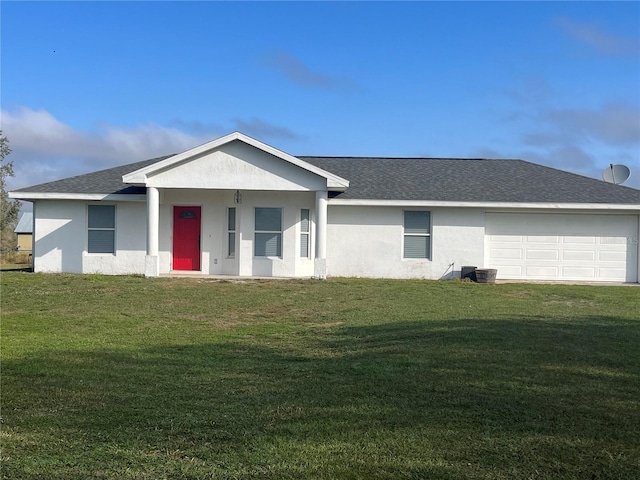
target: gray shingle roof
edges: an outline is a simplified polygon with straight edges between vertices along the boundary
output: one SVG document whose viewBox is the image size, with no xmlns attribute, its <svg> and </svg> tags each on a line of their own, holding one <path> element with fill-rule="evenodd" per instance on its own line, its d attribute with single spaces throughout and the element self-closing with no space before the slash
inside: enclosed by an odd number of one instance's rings
<svg viewBox="0 0 640 480">
<path fill-rule="evenodd" d="M 346 192 L 332 194 L 332 198 L 387 200 L 421 200 L 463 202 L 513 202 L 517 203 L 536 202 L 632 204 L 640 204 L 640 190 L 613 184 L 520 160 L 412 158 L 346 157 L 327 157 L 301 156 L 300 159 L 351 181 Z M 145 188 L 123 184 L 121 179 L 123 175 L 170 157 L 165 156 L 16 190 L 16 192 L 54 193 L 145 194 Z"/>
<path fill-rule="evenodd" d="M 60 193 L 65 194 L 69 193 L 82 194 L 145 194 L 147 190 L 143 187 L 132 186 L 122 183 L 122 176 L 126 174 L 165 159 L 173 155 L 169 155 L 161 157 L 155 158 L 81 175 L 66 178 L 59 180 L 36 185 L 15 190 L 15 192 L 42 193 Z"/>
<path fill-rule="evenodd" d="M 349 180 L 351 185 L 347 191 L 333 196 L 346 199 L 421 200 L 464 202 L 542 202 L 640 204 L 640 190 L 606 183 L 602 181 L 520 160 L 458 159 L 424 158 L 303 157 L 299 158 Z"/>
</svg>

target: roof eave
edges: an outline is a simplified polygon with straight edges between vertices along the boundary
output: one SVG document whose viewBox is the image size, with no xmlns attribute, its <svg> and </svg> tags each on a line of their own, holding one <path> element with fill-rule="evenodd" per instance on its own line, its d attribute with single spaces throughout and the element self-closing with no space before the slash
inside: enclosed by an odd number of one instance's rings
<svg viewBox="0 0 640 480">
<path fill-rule="evenodd" d="M 640 204 L 610 203 L 580 203 L 558 202 L 502 202 L 480 201 L 451 201 L 431 200 L 359 199 L 349 199 L 333 198 L 328 201 L 329 206 L 370 206 L 425 207 L 472 208 L 505 209 L 517 209 L 570 210 L 622 210 L 631 212 L 640 212 Z"/>
<path fill-rule="evenodd" d="M 110 201 L 121 201 L 142 202 L 146 201 L 146 194 L 124 194 L 102 193 L 91 194 L 85 193 L 72 193 L 50 192 L 8 192 L 9 198 L 28 201 L 45 200 L 78 200 L 101 201 L 105 200 Z"/>
</svg>

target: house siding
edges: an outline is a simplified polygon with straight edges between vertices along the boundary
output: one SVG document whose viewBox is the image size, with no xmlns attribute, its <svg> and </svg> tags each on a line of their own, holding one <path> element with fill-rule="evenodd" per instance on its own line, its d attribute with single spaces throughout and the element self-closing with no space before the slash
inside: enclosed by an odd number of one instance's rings
<svg viewBox="0 0 640 480">
<path fill-rule="evenodd" d="M 421 209 L 431 211 L 431 259 L 403 259 L 403 210 L 420 210 L 414 207 L 330 206 L 328 220 L 328 239 L 327 256 L 328 272 L 330 276 L 370 277 L 375 278 L 421 278 L 430 279 L 453 278 L 458 276 L 462 265 L 482 266 L 484 262 L 484 210 L 465 208 L 445 208 Z"/>
<path fill-rule="evenodd" d="M 110 203 L 116 206 L 116 227 L 115 246 L 118 254 L 87 254 L 87 205 L 91 202 L 49 200 L 36 202 L 35 214 L 35 231 L 34 270 L 40 272 L 99 273 L 110 274 L 126 274 L 143 273 L 146 243 L 145 210 L 144 204 L 124 202 Z"/>
</svg>

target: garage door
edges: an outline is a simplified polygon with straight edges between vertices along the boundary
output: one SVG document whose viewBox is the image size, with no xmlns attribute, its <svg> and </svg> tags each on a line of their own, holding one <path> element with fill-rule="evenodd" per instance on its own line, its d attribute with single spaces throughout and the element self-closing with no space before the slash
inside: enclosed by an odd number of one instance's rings
<svg viewBox="0 0 640 480">
<path fill-rule="evenodd" d="M 638 217 L 634 215 L 614 215 L 526 214 L 488 213 L 486 217 L 485 242 L 485 255 L 487 267 L 498 269 L 497 279 L 566 280 L 637 282 L 638 230 Z"/>
</svg>

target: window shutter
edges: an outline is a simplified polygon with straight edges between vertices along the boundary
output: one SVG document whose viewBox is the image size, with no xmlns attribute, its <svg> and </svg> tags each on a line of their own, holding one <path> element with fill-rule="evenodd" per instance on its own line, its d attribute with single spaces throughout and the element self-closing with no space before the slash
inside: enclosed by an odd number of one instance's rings
<svg viewBox="0 0 640 480">
<path fill-rule="evenodd" d="M 114 240 L 115 238 L 113 230 L 89 230 L 88 235 L 88 253 L 114 253 Z"/>
<path fill-rule="evenodd" d="M 300 257 L 305 258 L 309 256 L 309 235 L 307 234 L 301 234 L 300 243 Z"/>
<path fill-rule="evenodd" d="M 310 232 L 309 231 L 309 209 L 302 209 L 301 212 L 301 232 L 306 233 Z"/>
<path fill-rule="evenodd" d="M 255 208 L 255 231 L 281 231 L 281 208 Z"/>
<path fill-rule="evenodd" d="M 281 233 L 255 233 L 255 256 L 268 256 L 281 257 Z"/>
<path fill-rule="evenodd" d="M 404 258 L 428 258 L 430 250 L 430 237 L 426 236 L 404 236 Z"/>
<path fill-rule="evenodd" d="M 426 211 L 405 211 L 405 234 L 429 234 L 430 218 L 430 212 Z"/>
<path fill-rule="evenodd" d="M 88 226 L 90 229 L 97 228 L 115 228 L 115 205 L 88 205 Z"/>
<path fill-rule="evenodd" d="M 236 211 L 235 207 L 233 207 L 228 209 L 228 230 L 231 231 L 235 231 L 236 229 Z"/>
<path fill-rule="evenodd" d="M 234 257 L 235 255 L 235 232 L 229 232 L 228 235 L 228 256 L 230 257 Z"/>
</svg>

